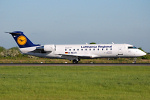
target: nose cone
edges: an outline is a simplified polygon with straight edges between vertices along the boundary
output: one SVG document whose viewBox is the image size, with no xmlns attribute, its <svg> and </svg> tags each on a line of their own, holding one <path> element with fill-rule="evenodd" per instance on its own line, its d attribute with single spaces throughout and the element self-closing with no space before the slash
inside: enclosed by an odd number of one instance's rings
<svg viewBox="0 0 150 100">
<path fill-rule="evenodd" d="M 143 51 L 142 56 L 145 56 L 147 54 L 144 52 Z"/>
<path fill-rule="evenodd" d="M 146 53 L 140 50 L 139 52 L 139 56 L 145 56 L 146 54 Z"/>
</svg>

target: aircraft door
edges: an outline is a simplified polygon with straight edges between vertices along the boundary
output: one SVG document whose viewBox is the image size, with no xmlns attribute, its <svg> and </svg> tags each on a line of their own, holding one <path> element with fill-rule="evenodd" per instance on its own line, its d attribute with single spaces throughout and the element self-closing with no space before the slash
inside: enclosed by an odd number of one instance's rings
<svg viewBox="0 0 150 100">
<path fill-rule="evenodd" d="M 123 52 L 122 47 L 119 47 L 118 50 L 118 56 L 124 55 L 123 54 Z"/>
</svg>

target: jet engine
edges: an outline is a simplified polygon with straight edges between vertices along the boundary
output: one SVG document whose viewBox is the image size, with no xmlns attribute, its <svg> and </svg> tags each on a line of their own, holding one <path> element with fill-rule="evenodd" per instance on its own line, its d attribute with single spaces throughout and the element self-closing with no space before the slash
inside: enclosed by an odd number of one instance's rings
<svg viewBox="0 0 150 100">
<path fill-rule="evenodd" d="M 50 52 L 55 51 L 55 45 L 44 45 L 44 51 L 46 52 Z"/>
<path fill-rule="evenodd" d="M 48 53 L 46 52 L 50 53 L 55 51 L 55 45 L 45 45 L 43 46 L 38 47 L 32 52 L 37 53 Z"/>
</svg>

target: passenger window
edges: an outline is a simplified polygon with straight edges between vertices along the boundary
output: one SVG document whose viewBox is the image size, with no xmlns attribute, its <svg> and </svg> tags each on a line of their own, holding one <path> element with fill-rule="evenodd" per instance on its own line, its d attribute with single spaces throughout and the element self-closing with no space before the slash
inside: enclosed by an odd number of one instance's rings
<svg viewBox="0 0 150 100">
<path fill-rule="evenodd" d="M 92 50 L 95 51 L 95 49 Z"/>
<path fill-rule="evenodd" d="M 79 51 L 79 49 L 76 50 Z"/>
<path fill-rule="evenodd" d="M 83 51 L 83 49 L 80 50 Z"/>
<path fill-rule="evenodd" d="M 75 49 L 72 50 L 75 51 Z"/>
<path fill-rule="evenodd" d="M 67 49 L 64 50 L 67 51 Z"/>
<path fill-rule="evenodd" d="M 71 51 L 71 49 L 68 50 Z"/>
<path fill-rule="evenodd" d="M 91 51 L 91 49 L 88 50 Z"/>
</svg>

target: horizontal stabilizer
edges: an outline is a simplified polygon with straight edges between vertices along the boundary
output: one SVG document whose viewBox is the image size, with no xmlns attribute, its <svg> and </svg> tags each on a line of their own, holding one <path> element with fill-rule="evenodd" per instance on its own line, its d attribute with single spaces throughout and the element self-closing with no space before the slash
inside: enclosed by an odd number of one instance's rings
<svg viewBox="0 0 150 100">
<path fill-rule="evenodd" d="M 14 35 L 20 35 L 22 33 L 12 32 L 4 32 L 7 33 Z"/>
</svg>

